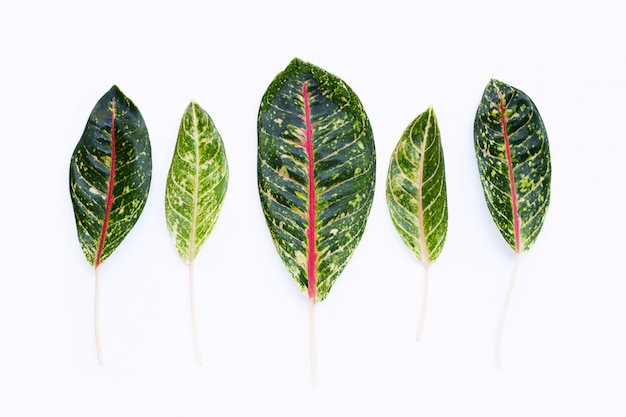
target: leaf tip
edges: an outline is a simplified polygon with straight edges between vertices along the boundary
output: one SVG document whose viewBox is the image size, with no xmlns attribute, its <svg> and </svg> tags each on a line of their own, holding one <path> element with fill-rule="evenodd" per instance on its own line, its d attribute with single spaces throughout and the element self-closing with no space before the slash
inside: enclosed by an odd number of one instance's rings
<svg viewBox="0 0 626 417">
<path fill-rule="evenodd" d="M 193 111 L 198 108 L 200 107 L 195 99 L 192 98 L 189 103 L 187 107 L 187 111 Z"/>
<path fill-rule="evenodd" d="M 120 88 L 115 84 L 112 84 L 114 85 L 110 88 L 109 92 L 115 95 L 120 94 L 121 92 Z"/>
<path fill-rule="evenodd" d="M 292 68 L 297 71 L 300 71 L 302 67 L 307 65 L 307 62 L 297 57 L 294 57 L 289 63 L 287 67 L 287 69 Z"/>
</svg>

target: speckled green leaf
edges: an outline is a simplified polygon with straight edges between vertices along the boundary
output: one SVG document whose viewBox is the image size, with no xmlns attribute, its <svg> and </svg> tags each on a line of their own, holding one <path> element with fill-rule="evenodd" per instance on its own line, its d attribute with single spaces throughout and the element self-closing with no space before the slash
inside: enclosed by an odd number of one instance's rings
<svg viewBox="0 0 626 417">
<path fill-rule="evenodd" d="M 423 263 L 430 263 L 436 260 L 443 248 L 447 232 L 448 214 L 444 160 L 439 129 L 434 111 L 431 107 L 412 121 L 401 137 L 392 154 L 387 177 L 386 192 L 388 207 L 394 225 L 405 244 Z"/>
<path fill-rule="evenodd" d="M 550 199 L 551 166 L 547 132 L 541 117 L 534 103 L 524 92 L 494 79 L 489 82 L 485 90 L 475 118 L 474 127 L 474 143 L 481 181 L 488 208 L 503 237 L 516 253 L 521 253 L 529 249 L 535 242 L 543 224 Z"/>
<path fill-rule="evenodd" d="M 218 131 L 208 113 L 192 101 L 187 108 L 182 118 L 174 153 L 167 179 L 165 197 L 165 210 L 167 226 L 179 254 L 185 262 L 191 263 L 215 226 L 227 188 L 228 178 L 228 166 L 224 146 Z"/>
<path fill-rule="evenodd" d="M 350 87 L 337 77 L 309 63 L 295 59 L 271 83 L 262 99 L 258 117 L 258 184 L 261 202 L 266 221 L 278 252 L 290 273 L 312 302 L 323 300 L 349 260 L 362 236 L 373 199 L 375 178 L 375 150 L 371 126 L 361 103 Z"/>
<path fill-rule="evenodd" d="M 73 153 L 70 165 L 70 193 L 74 209 L 79 241 L 88 262 L 96 268 L 114 251 L 134 226 L 144 207 L 148 195 L 152 170 L 150 141 L 144 120 L 135 104 L 121 92 L 117 86 L 113 86 L 97 103 L 91 113 L 82 136 Z"/>
</svg>

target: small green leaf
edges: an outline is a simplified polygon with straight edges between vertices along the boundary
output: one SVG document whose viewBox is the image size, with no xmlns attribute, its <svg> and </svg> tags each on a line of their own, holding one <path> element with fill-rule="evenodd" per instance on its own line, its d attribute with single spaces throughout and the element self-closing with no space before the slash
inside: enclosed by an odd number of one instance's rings
<svg viewBox="0 0 626 417">
<path fill-rule="evenodd" d="M 496 365 L 500 367 L 501 357 L 501 339 L 505 318 L 516 276 L 521 254 L 530 249 L 536 240 L 544 221 L 550 200 L 551 166 L 547 132 L 541 117 L 534 103 L 524 92 L 492 78 L 486 87 L 475 118 L 474 127 L 474 143 L 481 182 L 488 208 L 495 223 L 505 240 L 516 253 L 514 265 L 498 326 L 496 338 Z"/>
<path fill-rule="evenodd" d="M 278 252 L 290 273 L 312 302 L 321 301 L 326 297 L 334 282 L 345 267 L 362 236 L 373 199 L 375 178 L 375 150 L 371 126 L 361 103 L 352 89 L 337 77 L 309 63 L 294 59 L 271 83 L 262 99 L 258 117 L 258 188 L 266 221 Z"/>
<path fill-rule="evenodd" d="M 432 107 L 414 119 L 404 132 L 392 154 L 387 177 L 386 192 L 388 207 L 393 223 L 402 239 L 409 249 L 425 264 L 434 262 L 440 254 L 445 242 L 448 222 L 448 212 L 444 162 L 439 127 Z"/>
<path fill-rule="evenodd" d="M 195 306 L 193 262 L 203 244 L 207 239 L 215 226 L 226 193 L 229 173 L 224 145 L 218 131 L 208 113 L 192 100 L 186 109 L 181 121 L 175 148 L 167 179 L 165 194 L 165 210 L 167 226 L 179 255 L 189 266 L 190 301 L 195 351 L 198 365 L 202 364 Z"/>
<path fill-rule="evenodd" d="M 429 265 L 437 259 L 443 248 L 447 232 L 448 220 L 448 212 L 444 161 L 439 128 L 434 111 L 431 107 L 413 120 L 404 132 L 392 154 L 387 177 L 386 190 L 387 204 L 394 226 L 406 245 L 424 265 L 424 284 L 422 308 L 417 334 L 417 340 L 421 338 L 426 315 Z"/>
<path fill-rule="evenodd" d="M 113 86 L 97 103 L 91 113 L 82 136 L 73 153 L 70 165 L 70 193 L 73 205 L 79 241 L 88 262 L 96 268 L 115 250 L 136 223 L 145 205 L 149 190 L 152 170 L 150 141 L 144 120 L 134 103 L 121 92 L 117 86 Z"/>
<path fill-rule="evenodd" d="M 174 153 L 167 179 L 165 195 L 165 210 L 167 226 L 179 255 L 187 263 L 193 262 L 203 244 L 207 240 L 215 225 L 226 193 L 229 173 L 224 145 L 218 131 L 208 113 L 192 101 L 186 109 L 181 121 Z"/>
<path fill-rule="evenodd" d="M 551 166 L 547 132 L 541 117 L 534 103 L 525 93 L 493 78 L 486 87 L 475 118 L 474 127 L 474 142 L 481 182 L 488 208 L 495 223 L 503 237 L 516 253 L 527 251 L 534 244 L 544 222 L 550 198 Z"/>
</svg>

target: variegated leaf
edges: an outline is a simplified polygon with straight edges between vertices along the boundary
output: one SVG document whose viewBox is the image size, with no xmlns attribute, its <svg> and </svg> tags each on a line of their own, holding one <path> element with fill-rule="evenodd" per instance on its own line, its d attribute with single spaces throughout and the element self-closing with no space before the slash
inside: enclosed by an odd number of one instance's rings
<svg viewBox="0 0 626 417">
<path fill-rule="evenodd" d="M 412 121 L 403 134 L 392 154 L 387 177 L 386 192 L 388 207 L 394 225 L 405 244 L 425 264 L 431 263 L 437 259 L 443 247 L 447 232 L 448 214 L 444 160 L 439 129 L 434 111 L 431 107 Z"/>
<path fill-rule="evenodd" d="M 362 236 L 373 199 L 375 178 L 375 150 L 371 126 L 361 103 L 350 87 L 337 77 L 309 63 L 294 59 L 271 83 L 262 99 L 258 117 L 258 186 L 264 215 L 279 255 L 296 281 L 307 294 L 312 303 L 323 300 L 348 262 Z"/>
<path fill-rule="evenodd" d="M 70 193 L 73 205 L 79 241 L 88 262 L 96 268 L 114 251 L 134 226 L 144 207 L 148 195 L 152 170 L 150 141 L 144 120 L 134 103 L 121 92 L 117 86 L 113 86 L 97 103 L 91 113 L 82 136 L 73 153 L 70 165 Z"/>
<path fill-rule="evenodd" d="M 541 117 L 534 103 L 525 93 L 493 78 L 486 87 L 475 118 L 474 127 L 474 141 L 480 176 L 487 205 L 495 223 L 506 241 L 516 253 L 521 253 L 529 249 L 535 242 L 543 224 L 549 203 L 550 196 L 551 167 L 547 133 Z"/>
<path fill-rule="evenodd" d="M 536 240 L 544 221 L 550 198 L 551 167 L 547 133 L 544 124 L 534 103 L 525 93 L 493 78 L 486 87 L 475 118 L 474 127 L 474 144 L 483 189 L 488 208 L 495 223 L 505 240 L 516 253 L 513 269 L 497 329 L 496 340 L 496 364 L 499 368 L 501 361 L 501 342 L 505 318 L 514 285 L 521 254 L 531 248 Z"/>
<path fill-rule="evenodd" d="M 174 153 L 167 179 L 165 197 L 165 210 L 167 226 L 180 257 L 187 263 L 191 263 L 215 226 L 227 190 L 228 176 L 228 166 L 224 146 L 219 133 L 208 113 L 192 101 L 186 109 L 181 121 Z"/>
</svg>

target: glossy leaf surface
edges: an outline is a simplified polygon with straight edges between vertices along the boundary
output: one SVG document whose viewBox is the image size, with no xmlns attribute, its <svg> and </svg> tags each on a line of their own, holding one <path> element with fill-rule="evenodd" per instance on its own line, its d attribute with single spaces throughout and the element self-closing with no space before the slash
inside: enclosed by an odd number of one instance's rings
<svg viewBox="0 0 626 417">
<path fill-rule="evenodd" d="M 167 179 L 165 197 L 165 209 L 167 226 L 179 254 L 185 262 L 191 263 L 215 226 L 227 190 L 228 176 L 228 166 L 223 142 L 219 133 L 208 113 L 193 101 L 186 109 L 181 121 L 174 153 Z"/>
<path fill-rule="evenodd" d="M 440 254 L 446 238 L 448 219 L 448 212 L 444 161 L 439 128 L 434 111 L 431 107 L 412 121 L 403 134 L 392 154 L 387 177 L 386 194 L 389 211 L 394 225 L 405 244 L 425 264 L 435 261 Z"/>
<path fill-rule="evenodd" d="M 72 155 L 70 166 L 70 193 L 73 205 L 79 241 L 89 263 L 97 268 L 118 246 L 136 223 L 146 203 L 150 185 L 152 168 L 150 143 L 147 129 L 143 117 L 134 103 L 119 90 L 117 86 L 113 86 L 97 103 L 91 113 L 84 131 Z"/>
<path fill-rule="evenodd" d="M 266 221 L 278 252 L 290 273 L 312 302 L 323 300 L 351 257 L 362 236 L 373 199 L 375 178 L 375 147 L 370 123 L 359 99 L 350 87 L 337 77 L 309 63 L 294 59 L 283 72 L 279 73 L 263 96 L 258 117 L 258 184 L 261 202 Z"/>
<path fill-rule="evenodd" d="M 474 144 L 483 189 L 488 208 L 495 223 L 506 241 L 516 253 L 521 253 L 529 249 L 535 242 L 543 224 L 549 203 L 550 197 L 551 167 L 547 132 L 541 117 L 534 103 L 525 93 L 493 78 L 486 87 L 475 118 L 474 127 Z"/>
</svg>

